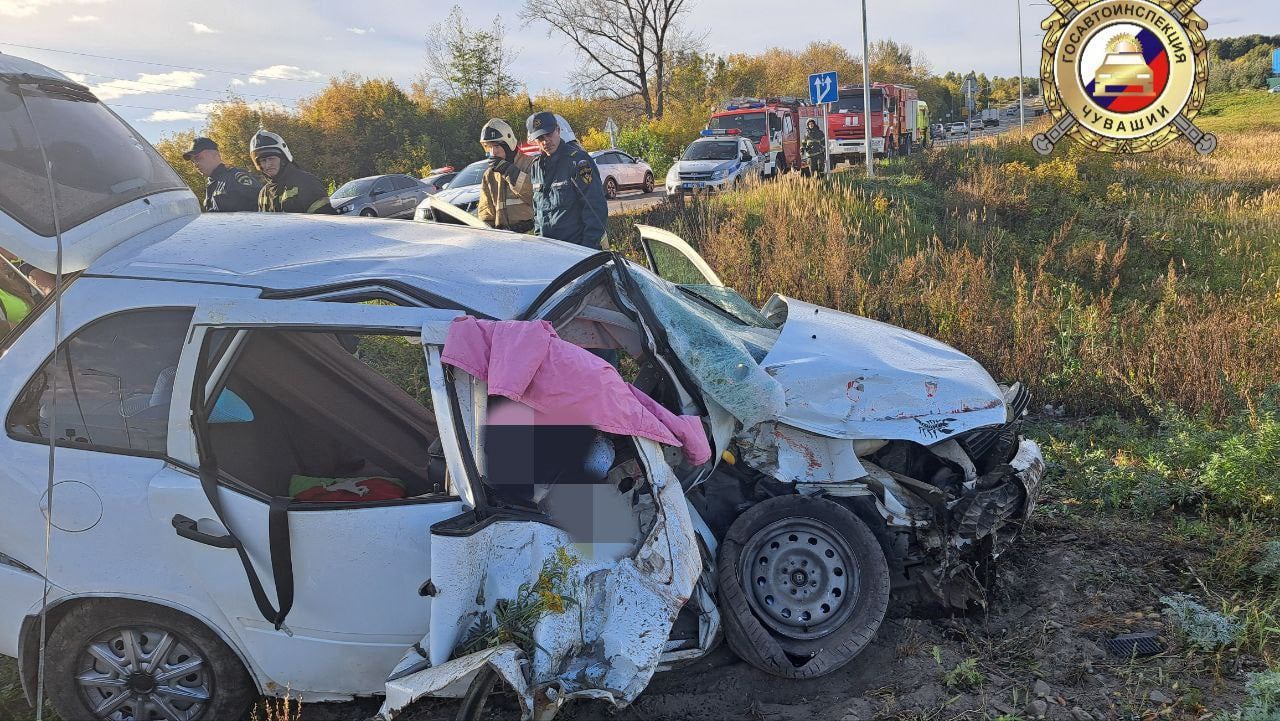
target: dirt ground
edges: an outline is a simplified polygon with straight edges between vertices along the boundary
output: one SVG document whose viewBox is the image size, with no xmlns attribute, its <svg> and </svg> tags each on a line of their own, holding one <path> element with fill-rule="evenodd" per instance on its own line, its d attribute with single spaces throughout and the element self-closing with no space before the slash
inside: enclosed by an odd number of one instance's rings
<svg viewBox="0 0 1280 721">
<path fill-rule="evenodd" d="M 1243 698 L 1244 674 L 1264 668 L 1258 659 L 1230 654 L 1207 655 L 1184 650 L 1160 612 L 1160 596 L 1196 587 L 1189 565 L 1204 552 L 1172 541 L 1161 530 L 1113 520 L 1048 518 L 1040 514 L 1032 527 L 1004 558 L 988 613 L 957 619 L 918 619 L 899 614 L 886 620 L 875 643 L 850 665 L 825 678 L 805 681 L 781 680 L 749 667 L 723 647 L 695 665 L 657 675 L 634 705 L 621 711 L 593 701 L 569 705 L 558 718 L 573 721 L 616 719 L 623 721 L 746 719 L 761 721 L 820 721 L 990 719 L 1110 720 L 1203 719 L 1214 712 L 1234 709 Z M 1117 658 L 1102 650 L 1105 640 L 1118 634 L 1155 630 L 1170 647 L 1163 655 L 1143 659 Z M 376 709 L 376 702 L 311 706 L 303 710 L 303 721 L 359 721 Z M 404 721 L 445 721 L 456 713 L 456 702 L 425 700 L 403 714 Z M 515 718 L 514 699 L 492 711 L 491 719 Z"/>
</svg>

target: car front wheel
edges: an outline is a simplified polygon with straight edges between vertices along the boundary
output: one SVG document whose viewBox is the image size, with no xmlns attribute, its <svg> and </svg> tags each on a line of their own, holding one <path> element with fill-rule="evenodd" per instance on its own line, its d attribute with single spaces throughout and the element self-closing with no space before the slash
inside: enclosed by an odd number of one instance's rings
<svg viewBox="0 0 1280 721">
<path fill-rule="evenodd" d="M 79 721 L 218 721 L 241 718 L 257 694 L 251 679 L 236 654 L 204 625 L 175 610 L 154 605 L 123 602 L 81 604 L 59 621 L 50 635 L 47 651 L 49 697 L 61 718 Z"/>
<path fill-rule="evenodd" d="M 718 552 L 718 582 L 728 645 L 740 658 L 761 670 L 787 678 L 813 678 L 826 675 L 850 662 L 871 642 L 884 618 L 889 602 L 889 572 L 883 551 L 870 529 L 850 510 L 830 500 L 794 495 L 771 498 L 754 506 L 733 522 Z"/>
<path fill-rule="evenodd" d="M 648 194 L 652 193 L 654 191 L 655 183 L 652 173 L 646 173 L 644 177 L 643 189 L 643 193 Z"/>
</svg>

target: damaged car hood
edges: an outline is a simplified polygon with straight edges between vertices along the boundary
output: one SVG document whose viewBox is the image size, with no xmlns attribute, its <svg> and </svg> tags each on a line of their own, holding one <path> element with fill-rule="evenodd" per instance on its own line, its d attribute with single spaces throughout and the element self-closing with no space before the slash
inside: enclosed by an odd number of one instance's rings
<svg viewBox="0 0 1280 721">
<path fill-rule="evenodd" d="M 844 439 L 901 439 L 931 445 L 963 431 L 1006 422 L 1007 411 L 1001 389 L 978 362 L 942 342 L 901 328 L 781 296 L 774 296 L 763 310 L 772 319 L 786 318 L 780 337 L 760 365 L 784 387 L 787 405 L 779 421 L 820 435 Z"/>
</svg>

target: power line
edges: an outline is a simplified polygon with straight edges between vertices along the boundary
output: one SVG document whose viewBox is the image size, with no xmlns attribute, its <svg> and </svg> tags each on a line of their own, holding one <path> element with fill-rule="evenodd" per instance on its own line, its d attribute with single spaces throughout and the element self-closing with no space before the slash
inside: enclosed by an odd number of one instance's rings
<svg viewBox="0 0 1280 721">
<path fill-rule="evenodd" d="M 300 102 L 302 98 L 294 98 L 282 96 L 241 92 L 233 90 L 217 90 L 162 83 L 149 80 L 136 80 L 88 72 L 56 68 L 60 72 L 70 75 L 90 76 L 104 79 L 150 86 L 186 90 L 203 93 L 220 94 L 228 93 L 240 96 L 284 101 L 292 103 Z M 156 94 L 167 94 L 157 91 Z"/>
<path fill-rule="evenodd" d="M 0 42 L 0 45 L 31 50 L 58 53 L 111 61 L 122 62 L 190 71 L 249 77 L 260 77 L 251 72 L 234 71 L 178 65 L 116 57 L 99 55 L 13 43 Z M 265 79 L 307 83 L 321 85 L 327 85 L 328 81 L 278 77 L 266 77 Z"/>
</svg>

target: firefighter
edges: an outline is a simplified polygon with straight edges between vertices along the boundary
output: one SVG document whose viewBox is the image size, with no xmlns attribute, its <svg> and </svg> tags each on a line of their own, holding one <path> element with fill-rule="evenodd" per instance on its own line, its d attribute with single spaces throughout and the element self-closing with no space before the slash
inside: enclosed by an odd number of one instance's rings
<svg viewBox="0 0 1280 721">
<path fill-rule="evenodd" d="M 224 164 L 217 144 L 208 137 L 195 137 L 190 149 L 183 153 L 184 160 L 190 161 L 207 180 L 203 208 L 207 212 L 257 211 L 257 202 L 262 184 L 245 170 L 233 167 L 228 167 Z"/>
<path fill-rule="evenodd" d="M 809 118 L 806 125 L 806 133 L 802 145 L 803 152 L 811 172 L 818 173 L 825 173 L 825 137 L 814 118 Z"/>
<path fill-rule="evenodd" d="M 250 151 L 255 167 L 269 179 L 259 193 L 258 209 L 263 212 L 308 213 L 332 214 L 336 212 L 330 203 L 325 187 L 320 180 L 294 163 L 291 151 L 280 135 L 260 129 L 251 140 Z"/>
<path fill-rule="evenodd" d="M 477 212 L 479 219 L 492 227 L 525 234 L 533 229 L 533 198 L 530 172 L 534 163 L 533 158 L 517 151 L 516 137 L 510 125 L 503 120 L 495 118 L 486 123 L 482 130 L 480 141 L 491 159 L 490 165 L 483 174 Z"/>
<path fill-rule="evenodd" d="M 597 249 L 607 246 L 606 229 L 608 208 L 599 172 L 592 158 L 575 142 L 563 142 L 558 121 L 554 113 L 543 111 L 532 116 L 527 120 L 528 138 L 539 145 L 541 153 L 534 161 L 532 174 L 535 234 Z"/>
</svg>

